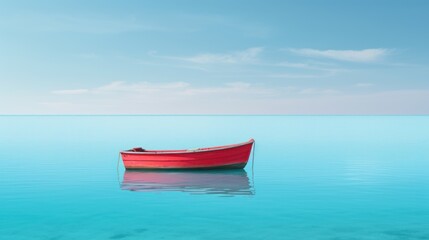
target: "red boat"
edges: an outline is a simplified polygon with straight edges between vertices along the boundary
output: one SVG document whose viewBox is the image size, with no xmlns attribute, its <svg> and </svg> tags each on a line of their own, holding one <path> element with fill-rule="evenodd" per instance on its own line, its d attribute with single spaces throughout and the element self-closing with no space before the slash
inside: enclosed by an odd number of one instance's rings
<svg viewBox="0 0 429 240">
<path fill-rule="evenodd" d="M 244 168 L 247 164 L 254 142 L 253 138 L 248 141 L 243 143 L 205 148 L 192 149 L 188 150 L 147 150 L 140 148 L 135 148 L 123 151 L 120 152 L 124 165 L 126 169 L 200 169 L 223 168 Z"/>
</svg>

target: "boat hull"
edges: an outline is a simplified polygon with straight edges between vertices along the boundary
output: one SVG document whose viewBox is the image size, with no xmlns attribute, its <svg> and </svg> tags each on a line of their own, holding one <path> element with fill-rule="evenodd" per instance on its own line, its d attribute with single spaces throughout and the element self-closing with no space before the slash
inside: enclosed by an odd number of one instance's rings
<svg viewBox="0 0 429 240">
<path fill-rule="evenodd" d="M 253 138 L 246 143 L 209 148 L 205 148 L 194 150 L 182 150 L 154 151 L 135 152 L 127 151 L 122 151 L 121 156 L 126 169 L 205 169 L 222 168 L 233 169 L 244 168 L 247 164 L 254 141 Z"/>
</svg>

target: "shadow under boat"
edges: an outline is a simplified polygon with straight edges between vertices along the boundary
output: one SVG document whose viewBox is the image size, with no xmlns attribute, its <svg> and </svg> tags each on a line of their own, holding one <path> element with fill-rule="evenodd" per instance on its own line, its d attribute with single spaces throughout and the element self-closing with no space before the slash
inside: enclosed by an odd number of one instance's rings
<svg viewBox="0 0 429 240">
<path fill-rule="evenodd" d="M 121 190 L 148 192 L 176 191 L 187 192 L 194 194 L 215 194 L 227 196 L 244 195 L 254 195 L 254 189 L 248 178 L 247 173 L 244 169 L 235 169 L 233 170 L 208 170 L 200 171 L 194 170 L 190 171 L 182 170 L 172 170 L 168 171 L 152 170 L 127 170 L 125 171 L 121 185 Z"/>
</svg>

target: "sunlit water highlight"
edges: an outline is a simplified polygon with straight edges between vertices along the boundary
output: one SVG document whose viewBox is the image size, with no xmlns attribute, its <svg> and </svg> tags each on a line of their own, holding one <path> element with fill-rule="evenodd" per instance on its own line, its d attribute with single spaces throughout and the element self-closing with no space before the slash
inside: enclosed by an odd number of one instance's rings
<svg viewBox="0 0 429 240">
<path fill-rule="evenodd" d="M 0 239 L 237 239 L 429 239 L 429 117 L 421 116 L 394 117 L 300 116 L 37 116 L 2 116 L 0 122 Z M 118 173 L 116 167 L 119 150 L 139 146 L 149 149 L 176 149 L 205 147 L 246 141 L 251 137 L 256 140 L 254 173 L 249 165 L 243 171 L 175 172 L 126 172 L 121 166 Z"/>
</svg>

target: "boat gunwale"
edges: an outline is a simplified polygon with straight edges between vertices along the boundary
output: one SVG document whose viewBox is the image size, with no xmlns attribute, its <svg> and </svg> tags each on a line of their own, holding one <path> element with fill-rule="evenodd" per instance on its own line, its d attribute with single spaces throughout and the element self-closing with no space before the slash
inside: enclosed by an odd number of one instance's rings
<svg viewBox="0 0 429 240">
<path fill-rule="evenodd" d="M 120 151 L 121 154 L 143 155 L 151 155 L 149 154 L 158 155 L 180 154 L 189 154 L 205 152 L 221 151 L 224 150 L 231 149 L 247 145 L 252 144 L 255 142 L 253 138 L 246 142 L 235 144 L 224 145 L 220 146 L 216 146 L 205 148 L 200 148 L 193 150 L 194 149 L 173 150 L 146 150 L 142 152 L 133 152 L 132 149 Z"/>
</svg>

